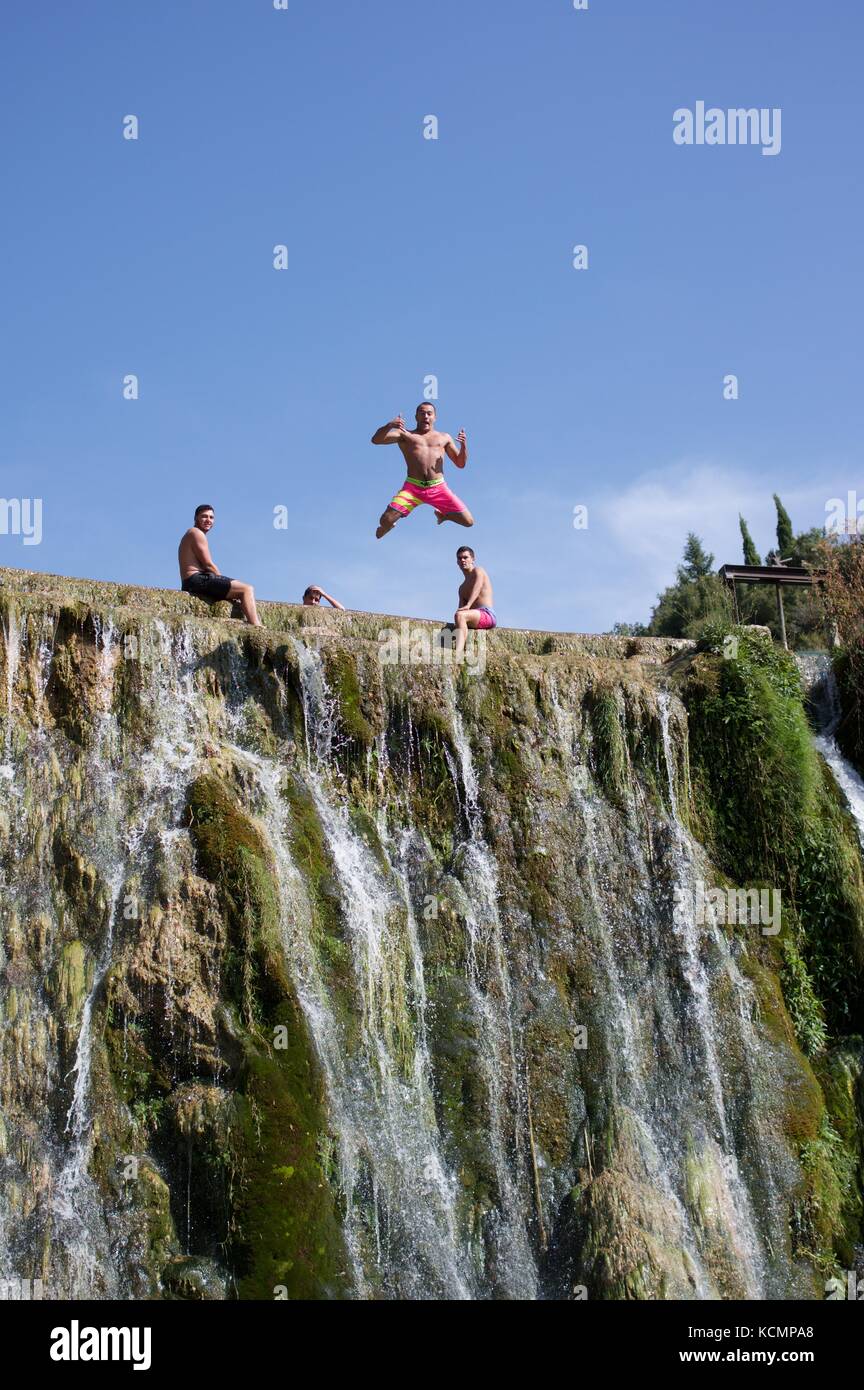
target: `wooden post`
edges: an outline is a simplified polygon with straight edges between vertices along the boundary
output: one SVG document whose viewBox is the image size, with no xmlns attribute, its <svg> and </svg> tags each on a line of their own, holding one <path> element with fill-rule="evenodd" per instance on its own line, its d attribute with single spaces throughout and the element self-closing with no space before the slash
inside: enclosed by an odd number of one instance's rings
<svg viewBox="0 0 864 1390">
<path fill-rule="evenodd" d="M 776 586 L 778 615 L 782 642 L 784 648 L 788 649 L 784 609 L 781 584 L 778 582 Z"/>
</svg>

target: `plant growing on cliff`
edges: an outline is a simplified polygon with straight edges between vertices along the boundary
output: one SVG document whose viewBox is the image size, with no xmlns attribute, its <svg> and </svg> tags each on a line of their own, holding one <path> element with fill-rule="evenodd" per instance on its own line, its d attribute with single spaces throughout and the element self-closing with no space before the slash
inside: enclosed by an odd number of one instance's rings
<svg viewBox="0 0 864 1390">
<path fill-rule="evenodd" d="M 781 891 L 800 921 L 799 949 L 833 1034 L 844 1034 L 864 1024 L 864 987 L 854 965 L 864 963 L 864 885 L 858 848 L 846 814 L 814 748 L 800 693 L 800 683 L 793 657 L 764 638 L 740 628 L 729 634 L 714 629 L 693 665 L 684 694 L 690 717 L 693 778 L 700 830 L 720 867 L 739 884 L 768 880 Z M 724 636 L 734 636 L 738 646 L 725 648 Z"/>
<path fill-rule="evenodd" d="M 835 735 L 842 748 L 860 770 L 864 769 L 864 545 L 859 541 L 847 544 L 834 538 L 823 540 L 819 553 L 819 567 L 822 573 L 822 581 L 817 588 L 826 627 L 840 644 L 834 664 L 842 701 L 843 716 Z"/>
</svg>

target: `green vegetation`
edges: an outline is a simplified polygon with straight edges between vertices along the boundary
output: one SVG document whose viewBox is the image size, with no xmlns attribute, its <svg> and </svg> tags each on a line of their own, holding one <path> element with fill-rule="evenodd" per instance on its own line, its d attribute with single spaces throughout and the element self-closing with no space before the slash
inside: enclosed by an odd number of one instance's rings
<svg viewBox="0 0 864 1390">
<path fill-rule="evenodd" d="M 860 539 L 847 543 L 836 538 L 823 544 L 820 553 L 823 581 L 819 587 L 826 627 L 840 644 L 834 655 L 834 667 L 841 698 L 842 716 L 836 732 L 837 740 L 844 753 L 857 767 L 860 772 L 864 772 L 864 546 Z"/>
<path fill-rule="evenodd" d="M 611 631 L 618 636 L 667 636 L 700 640 L 718 623 L 729 625 L 735 620 L 730 592 L 714 569 L 715 557 L 706 551 L 699 537 L 691 531 L 686 539 L 682 560 L 676 571 L 676 581 L 659 595 L 649 623 L 616 623 Z M 807 588 L 784 592 L 784 607 L 788 642 L 793 649 L 825 646 L 824 612 L 817 597 Z M 774 495 L 777 517 L 777 551 L 771 551 L 766 558 L 768 565 L 776 555 L 797 565 L 815 569 L 822 568 L 822 530 L 816 527 L 794 536 L 790 519 L 779 497 Z M 742 624 L 767 626 L 775 637 L 780 637 L 775 591 L 764 586 L 739 584 L 737 588 L 738 611 Z M 744 517 L 739 514 L 744 564 L 761 565 L 762 561 Z"/>
<path fill-rule="evenodd" d="M 201 872 L 215 885 L 228 936 L 223 987 L 242 1018 L 236 1125 L 231 1131 L 230 1164 L 238 1183 L 234 1225 L 228 1240 L 236 1266 L 239 1297 L 273 1299 L 281 1286 L 290 1298 L 337 1297 L 345 1282 L 345 1257 L 335 1199 L 318 1162 L 327 1125 L 320 1076 L 305 1024 L 286 971 L 279 931 L 274 871 L 259 830 L 238 808 L 219 779 L 209 774 L 194 782 L 189 793 L 190 826 Z M 281 1046 L 274 1045 L 277 1027 Z"/>
<path fill-rule="evenodd" d="M 739 526 L 742 538 L 744 563 L 753 566 L 761 566 L 762 561 L 753 541 L 746 521 L 743 516 L 739 514 Z"/>
<path fill-rule="evenodd" d="M 861 1202 L 855 1191 L 860 1126 L 851 1085 L 844 1089 L 832 1075 L 832 1050 L 864 1025 L 864 883 L 856 835 L 834 785 L 815 750 L 802 703 L 795 659 L 764 637 L 744 628 L 708 631 L 701 651 L 691 663 L 682 692 L 689 713 L 693 796 L 697 832 L 719 867 L 738 885 L 767 884 L 783 893 L 782 931 L 777 937 L 750 939 L 748 972 L 756 985 L 763 1022 L 773 1035 L 783 1035 L 782 1013 L 768 982 L 777 975 L 798 1044 L 818 1069 L 825 1093 L 815 1088 L 809 1101 L 799 1088 L 790 1098 L 783 1128 L 798 1147 L 804 1179 L 792 1221 L 794 1246 L 824 1274 L 846 1261 L 861 1232 Z"/>
<path fill-rule="evenodd" d="M 588 707 L 593 739 L 591 753 L 592 769 L 610 801 L 623 806 L 626 796 L 629 763 L 621 713 L 614 691 L 596 687 L 587 698 Z"/>
<path fill-rule="evenodd" d="M 692 773 L 699 833 L 720 868 L 739 885 L 766 881 L 782 892 L 786 914 L 784 932 L 789 931 L 824 1009 L 830 1033 L 837 1035 L 860 1030 L 864 1021 L 864 989 L 860 980 L 850 979 L 850 963 L 864 963 L 864 883 L 855 833 L 815 750 L 800 695 L 800 682 L 793 658 L 763 637 L 740 628 L 726 635 L 719 629 L 706 640 L 706 649 L 693 663 L 683 695 L 690 715 Z M 790 943 L 784 965 L 800 1010 L 806 995 Z M 725 636 L 737 638 L 737 655 L 723 657 Z M 811 1036 L 818 1036 L 817 1020 L 811 1019 Z"/>
</svg>

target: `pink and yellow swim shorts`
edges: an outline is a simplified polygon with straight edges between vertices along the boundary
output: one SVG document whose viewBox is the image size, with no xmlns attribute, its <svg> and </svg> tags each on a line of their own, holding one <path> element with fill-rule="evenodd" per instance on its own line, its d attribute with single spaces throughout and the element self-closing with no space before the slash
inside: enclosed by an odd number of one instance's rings
<svg viewBox="0 0 864 1390">
<path fill-rule="evenodd" d="M 419 504 L 428 503 L 441 513 L 456 512 L 463 512 L 467 510 L 464 503 L 451 491 L 443 479 L 425 482 L 409 477 L 388 505 L 403 515 L 409 515 Z"/>
</svg>

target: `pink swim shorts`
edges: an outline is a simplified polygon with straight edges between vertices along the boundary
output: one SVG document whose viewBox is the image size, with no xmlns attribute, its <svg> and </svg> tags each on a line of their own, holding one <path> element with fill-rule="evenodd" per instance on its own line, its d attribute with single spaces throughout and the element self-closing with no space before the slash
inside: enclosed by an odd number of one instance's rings
<svg viewBox="0 0 864 1390">
<path fill-rule="evenodd" d="M 497 620 L 493 610 L 485 605 L 474 610 L 478 615 L 478 620 L 476 624 L 476 629 L 481 630 L 495 628 L 497 625 Z"/>
<path fill-rule="evenodd" d="M 452 492 L 443 480 L 426 483 L 409 477 L 388 505 L 403 515 L 410 515 L 413 510 L 422 503 L 428 503 L 441 513 L 462 512 L 467 510 L 464 503 Z"/>
</svg>

